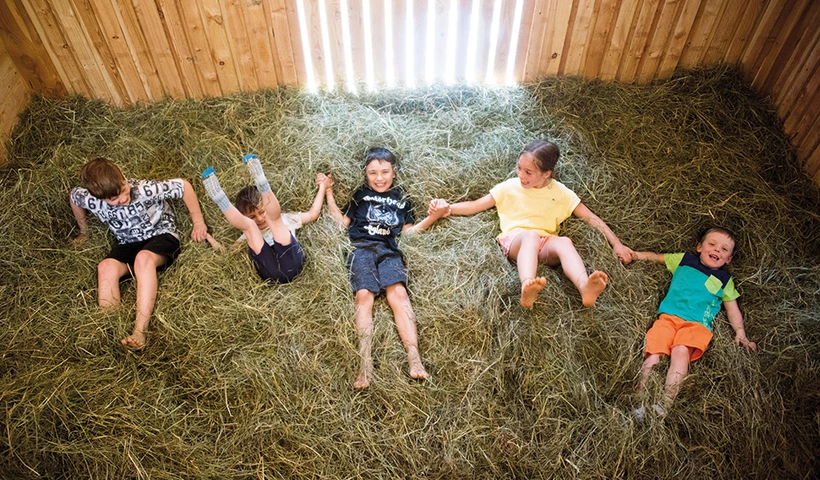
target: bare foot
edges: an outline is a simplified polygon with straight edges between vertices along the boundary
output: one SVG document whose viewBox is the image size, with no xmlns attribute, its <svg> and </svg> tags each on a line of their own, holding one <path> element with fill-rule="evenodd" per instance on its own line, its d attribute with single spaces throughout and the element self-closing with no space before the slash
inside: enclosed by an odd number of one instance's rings
<svg viewBox="0 0 820 480">
<path fill-rule="evenodd" d="M 411 378 L 423 380 L 430 378 L 422 363 L 417 347 L 409 347 L 407 353 L 409 368 L 409 373 Z"/>
<path fill-rule="evenodd" d="M 145 335 L 142 331 L 134 330 L 131 335 L 121 340 L 121 344 L 132 350 L 140 350 L 144 348 L 145 344 Z"/>
<path fill-rule="evenodd" d="M 537 278 L 527 279 L 522 282 L 520 303 L 523 308 L 532 308 L 539 292 L 545 287 L 546 281 L 545 277 L 535 277 Z"/>
<path fill-rule="evenodd" d="M 588 307 L 594 305 L 596 301 L 607 285 L 608 277 L 604 272 L 598 271 L 594 271 L 589 277 L 586 285 L 581 290 L 583 305 Z"/>
<path fill-rule="evenodd" d="M 370 384 L 370 380 L 373 374 L 373 368 L 372 361 L 363 361 L 362 368 L 353 385 L 355 389 L 364 389 L 368 388 Z"/>
</svg>

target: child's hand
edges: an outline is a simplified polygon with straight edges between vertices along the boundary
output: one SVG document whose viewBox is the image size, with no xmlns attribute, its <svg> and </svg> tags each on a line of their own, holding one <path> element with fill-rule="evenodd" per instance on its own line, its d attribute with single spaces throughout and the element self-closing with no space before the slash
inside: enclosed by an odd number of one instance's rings
<svg viewBox="0 0 820 480">
<path fill-rule="evenodd" d="M 74 249 L 82 245 L 87 239 L 87 237 L 85 233 L 80 233 L 76 238 L 72 240 L 71 245 Z"/>
<path fill-rule="evenodd" d="M 621 244 L 612 248 L 614 252 L 621 262 L 622 264 L 626 265 L 630 263 L 636 259 L 636 255 L 633 250 Z"/>
<path fill-rule="evenodd" d="M 218 251 L 222 251 L 224 247 L 216 240 L 209 234 L 206 234 L 206 240 L 211 246 L 214 250 Z"/>
<path fill-rule="evenodd" d="M 435 199 L 430 202 L 428 209 L 428 216 L 436 218 L 440 218 L 449 216 L 451 212 L 450 204 L 446 200 L 440 199 Z"/>
<path fill-rule="evenodd" d="M 756 351 L 756 343 L 752 342 L 746 337 L 744 331 L 744 334 L 736 335 L 735 342 L 738 345 L 742 345 L 746 351 Z"/>
<path fill-rule="evenodd" d="M 206 240 L 207 232 L 207 227 L 204 222 L 195 222 L 192 229 L 191 235 L 191 239 L 196 242 L 201 242 Z"/>
<path fill-rule="evenodd" d="M 332 176 L 332 174 L 326 174 L 319 172 L 321 173 L 317 173 L 316 182 L 317 186 L 325 185 L 326 189 L 331 189 L 334 183 Z"/>
</svg>

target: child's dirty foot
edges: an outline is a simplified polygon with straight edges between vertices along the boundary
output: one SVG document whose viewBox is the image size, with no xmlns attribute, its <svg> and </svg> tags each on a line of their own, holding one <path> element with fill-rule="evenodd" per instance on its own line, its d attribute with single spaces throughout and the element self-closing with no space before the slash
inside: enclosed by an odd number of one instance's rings
<svg viewBox="0 0 820 480">
<path fill-rule="evenodd" d="M 373 373 L 373 366 L 371 361 L 365 361 L 359 374 L 353 385 L 355 389 L 367 389 L 370 385 L 370 381 L 372 377 Z"/>
<path fill-rule="evenodd" d="M 604 272 L 596 271 L 589 276 L 587 284 L 581 291 L 583 305 L 588 307 L 594 305 L 597 299 L 606 287 L 608 281 L 608 277 Z"/>
<path fill-rule="evenodd" d="M 121 340 L 121 344 L 128 348 L 132 350 L 142 350 L 145 345 L 145 335 L 143 332 L 135 330 L 132 334 L 125 338 Z"/>
<path fill-rule="evenodd" d="M 545 277 L 537 277 L 535 278 L 527 279 L 522 282 L 520 303 L 523 308 L 532 308 L 539 292 L 545 287 L 546 281 Z"/>
<path fill-rule="evenodd" d="M 408 353 L 409 375 L 410 373 L 411 378 L 422 380 L 425 380 L 429 378 L 429 376 L 424 367 L 417 349 L 412 347 Z"/>
</svg>

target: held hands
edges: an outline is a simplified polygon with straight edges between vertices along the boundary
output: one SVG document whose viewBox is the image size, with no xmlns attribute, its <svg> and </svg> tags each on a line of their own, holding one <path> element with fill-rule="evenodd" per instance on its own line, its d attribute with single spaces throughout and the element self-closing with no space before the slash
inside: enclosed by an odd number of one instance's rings
<svg viewBox="0 0 820 480">
<path fill-rule="evenodd" d="M 450 205 L 446 200 L 440 199 L 432 199 L 428 207 L 428 216 L 438 219 L 440 218 L 447 217 L 451 214 L 451 209 Z"/>
<path fill-rule="evenodd" d="M 320 172 L 316 176 L 316 186 L 320 186 L 324 185 L 326 189 L 330 189 L 333 187 L 334 183 L 332 176 L 332 174 L 327 174 Z"/>
<path fill-rule="evenodd" d="M 616 255 L 622 264 L 626 265 L 637 259 L 636 252 L 620 243 L 619 245 L 613 246 L 613 250 Z"/>
</svg>

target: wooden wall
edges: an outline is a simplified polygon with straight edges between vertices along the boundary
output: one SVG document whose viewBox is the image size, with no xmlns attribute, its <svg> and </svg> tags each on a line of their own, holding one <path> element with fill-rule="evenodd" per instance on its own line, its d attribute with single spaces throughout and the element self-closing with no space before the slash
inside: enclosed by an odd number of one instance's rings
<svg viewBox="0 0 820 480">
<path fill-rule="evenodd" d="M 423 85 L 429 82 L 532 82 L 549 75 L 581 75 L 587 78 L 641 83 L 669 77 L 676 68 L 721 63 L 740 64 L 753 87 L 772 98 L 806 169 L 820 184 L 820 87 L 820 45 L 820 1 L 812 0 L 0 0 L 0 43 L 6 47 L 0 58 L 0 90 L 15 89 L 21 76 L 30 91 L 47 95 L 79 94 L 121 105 L 163 98 L 217 96 L 286 84 L 312 88 L 360 89 L 365 85 Z M 19 103 L 7 106 L 4 99 L 3 112 L 22 107 Z M 12 59 L 17 72 L 9 73 L 7 56 Z"/>
<path fill-rule="evenodd" d="M 28 102 L 31 94 L 31 89 L 18 72 L 12 57 L 0 41 L 0 98 L 2 102 L 0 106 L 0 165 L 4 163 L 6 152 L 6 144 L 9 139 L 9 134 L 16 123 L 18 114 L 24 109 Z"/>
</svg>

